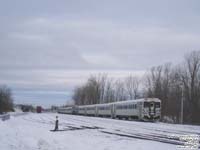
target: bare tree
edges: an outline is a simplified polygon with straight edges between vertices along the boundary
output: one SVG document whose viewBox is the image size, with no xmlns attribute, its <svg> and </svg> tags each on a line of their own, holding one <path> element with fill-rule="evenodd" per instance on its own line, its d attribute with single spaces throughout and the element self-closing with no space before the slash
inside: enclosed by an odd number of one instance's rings
<svg viewBox="0 0 200 150">
<path fill-rule="evenodd" d="M 188 100 L 188 105 L 190 106 L 191 116 L 188 116 L 187 119 L 191 119 L 191 120 L 193 123 L 200 122 L 199 115 L 198 115 L 200 112 L 200 51 L 193 51 L 185 56 L 185 72 L 182 77 L 185 88 L 186 97 L 185 98 L 187 102 Z"/>
<path fill-rule="evenodd" d="M 127 97 L 125 89 L 125 85 L 123 81 L 119 80 L 115 81 L 114 85 L 115 97 L 115 101 L 123 101 L 127 99 Z"/>
<path fill-rule="evenodd" d="M 139 96 L 139 90 L 140 82 L 138 77 L 130 75 L 131 76 L 128 76 L 125 80 L 126 90 L 128 94 L 130 100 L 131 99 L 137 99 Z"/>
<path fill-rule="evenodd" d="M 150 71 L 148 73 L 147 71 L 145 82 L 146 82 L 145 86 L 146 84 L 146 94 L 144 94 L 148 97 L 155 97 L 159 98 L 161 97 L 160 93 L 161 95 L 161 90 L 162 90 L 161 86 L 162 82 L 161 84 L 162 78 L 162 74 L 163 66 L 158 66 L 156 67 L 152 67 Z"/>
<path fill-rule="evenodd" d="M 102 102 L 104 97 L 105 97 L 105 90 L 107 77 L 104 73 L 103 75 L 99 74 L 100 75 L 91 75 L 88 79 L 86 83 L 82 86 L 75 88 L 73 98 L 75 102 L 75 104 L 79 105 L 90 104 L 95 104 L 100 103 Z"/>
<path fill-rule="evenodd" d="M 154 97 L 158 98 L 162 100 L 162 116 L 167 116 L 174 120 L 174 122 L 178 122 L 180 117 L 181 109 L 182 99 L 184 99 L 184 123 L 200 123 L 200 116 L 199 118 L 200 110 L 200 51 L 194 51 L 185 55 L 185 61 L 177 66 L 173 66 L 169 63 L 151 68 L 146 74 L 143 85 L 144 89 L 143 93 L 144 97 Z M 122 80 L 116 80 L 108 78 L 106 74 L 102 75 L 100 74 L 96 76 L 91 76 L 86 83 L 82 86 L 75 89 L 74 95 L 74 99 L 76 104 L 87 104 L 104 103 L 138 98 L 139 94 L 139 88 L 141 84 L 140 80 L 134 76 L 130 76 Z"/>
<path fill-rule="evenodd" d="M 175 79 L 173 75 L 172 75 L 173 73 L 171 68 L 171 64 L 168 63 L 164 65 L 151 68 L 150 72 L 146 74 L 146 91 L 144 95 L 146 95 L 146 97 L 154 97 L 158 98 L 162 100 L 162 116 L 169 116 L 173 117 L 174 121 L 177 121 L 177 110 L 175 106 L 176 100 L 175 102 L 173 98 L 172 100 L 172 93 L 170 93 L 174 90 L 170 90 L 173 88 L 172 82 L 173 84 Z"/>
<path fill-rule="evenodd" d="M 115 91 L 114 93 L 113 80 L 114 79 L 108 79 L 106 83 L 105 90 L 104 100 L 103 103 L 113 102 L 115 100 L 114 97 L 115 99 L 114 95 Z"/>
<path fill-rule="evenodd" d="M 11 90 L 5 86 L 0 86 L 0 113 L 5 112 L 12 111 L 13 109 L 13 100 Z"/>
</svg>

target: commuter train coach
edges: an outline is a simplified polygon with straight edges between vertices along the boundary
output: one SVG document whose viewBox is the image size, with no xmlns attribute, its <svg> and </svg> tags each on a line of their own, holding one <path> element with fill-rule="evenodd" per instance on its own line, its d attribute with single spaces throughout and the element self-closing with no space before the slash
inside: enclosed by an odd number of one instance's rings
<svg viewBox="0 0 200 150">
<path fill-rule="evenodd" d="M 125 101 L 115 102 L 103 104 L 85 105 L 79 106 L 63 107 L 58 109 L 58 113 L 68 114 L 81 115 L 89 116 L 104 117 L 117 118 L 122 119 L 120 118 L 130 119 L 134 119 L 146 121 L 158 121 L 161 117 L 161 100 L 157 98 L 144 98 L 146 99 L 129 100 Z"/>
</svg>

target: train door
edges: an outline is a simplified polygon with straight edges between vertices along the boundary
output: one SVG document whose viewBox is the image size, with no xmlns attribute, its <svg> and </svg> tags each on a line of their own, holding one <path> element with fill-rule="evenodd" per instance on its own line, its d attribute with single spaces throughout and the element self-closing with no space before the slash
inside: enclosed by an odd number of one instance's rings
<svg viewBox="0 0 200 150">
<path fill-rule="evenodd" d="M 98 116 L 98 108 L 99 107 L 95 106 L 95 112 L 94 116 L 98 117 L 96 116 Z"/>
<path fill-rule="evenodd" d="M 151 117 L 155 115 L 155 103 L 153 102 L 151 102 L 149 108 L 149 114 Z"/>
<path fill-rule="evenodd" d="M 87 115 L 87 108 L 85 106 L 84 111 L 84 115 Z"/>
<path fill-rule="evenodd" d="M 96 117 L 100 116 L 99 115 L 99 109 L 97 105 L 96 107 Z"/>
<path fill-rule="evenodd" d="M 113 103 L 111 106 L 111 117 L 114 118 L 115 118 L 115 113 L 116 109 L 115 111 L 115 105 Z"/>
<path fill-rule="evenodd" d="M 137 105 L 138 109 L 137 107 L 138 113 L 138 119 L 141 120 L 143 119 L 143 107 L 142 102 L 138 102 Z"/>
</svg>

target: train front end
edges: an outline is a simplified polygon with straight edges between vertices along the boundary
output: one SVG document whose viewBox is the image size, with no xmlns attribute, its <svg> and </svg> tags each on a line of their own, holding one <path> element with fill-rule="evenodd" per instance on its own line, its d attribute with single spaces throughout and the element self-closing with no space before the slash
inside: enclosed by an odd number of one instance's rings
<svg viewBox="0 0 200 150">
<path fill-rule="evenodd" d="M 143 120 L 146 121 L 159 121 L 161 117 L 161 100 L 160 100 L 156 98 L 152 98 L 145 100 L 143 103 Z"/>
</svg>

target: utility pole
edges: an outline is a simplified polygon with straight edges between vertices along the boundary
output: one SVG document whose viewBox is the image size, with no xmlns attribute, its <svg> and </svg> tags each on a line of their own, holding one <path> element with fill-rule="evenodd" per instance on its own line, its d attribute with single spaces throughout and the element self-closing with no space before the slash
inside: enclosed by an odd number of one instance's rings
<svg viewBox="0 0 200 150">
<path fill-rule="evenodd" d="M 181 86 L 181 92 L 182 90 L 181 97 L 181 110 L 180 119 L 180 123 L 183 124 L 183 111 L 184 107 L 183 109 L 184 105 L 183 103 L 184 101 L 184 88 L 185 87 Z"/>
</svg>

